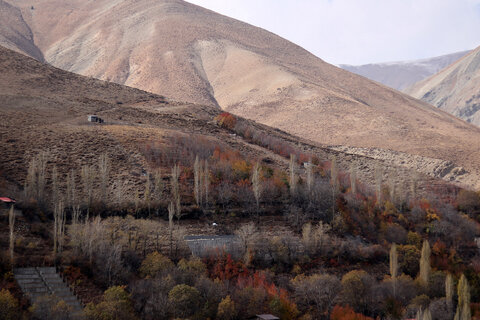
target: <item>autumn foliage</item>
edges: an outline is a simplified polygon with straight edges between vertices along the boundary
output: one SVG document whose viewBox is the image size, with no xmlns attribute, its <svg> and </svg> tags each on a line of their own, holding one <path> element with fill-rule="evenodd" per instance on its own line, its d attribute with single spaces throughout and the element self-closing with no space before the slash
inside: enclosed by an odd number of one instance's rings
<svg viewBox="0 0 480 320">
<path fill-rule="evenodd" d="M 235 117 L 231 114 L 227 112 L 224 112 L 214 118 L 218 125 L 219 125 L 230 130 L 233 130 L 235 127 L 237 121 Z"/>
<path fill-rule="evenodd" d="M 271 311 L 277 314 L 283 319 L 294 319 L 299 313 L 296 305 L 289 297 L 288 293 L 285 289 L 279 288 L 272 282 L 267 281 L 265 272 L 257 271 L 256 272 L 248 276 L 243 275 L 238 278 L 237 287 L 241 289 L 250 287 L 251 288 L 263 290 L 267 293 L 269 304 Z"/>
<path fill-rule="evenodd" d="M 247 268 L 242 262 L 233 260 L 231 255 L 223 255 L 215 259 L 216 258 L 207 259 L 206 263 L 209 270 L 209 274 L 212 279 L 216 279 L 217 278 L 223 281 L 226 280 L 232 280 L 236 281 L 240 276 L 246 277 L 249 273 Z"/>
<path fill-rule="evenodd" d="M 295 319 L 299 312 L 296 305 L 289 296 L 287 290 L 278 287 L 272 282 L 267 280 L 266 272 L 258 271 L 254 272 L 250 270 L 240 261 L 234 261 L 230 255 L 224 255 L 214 259 L 207 259 L 206 263 L 209 270 L 209 274 L 210 278 L 225 281 L 230 281 L 238 291 L 252 289 L 257 292 L 263 292 L 266 297 L 265 304 L 269 306 L 269 311 L 281 316 L 282 319 Z"/>
<path fill-rule="evenodd" d="M 337 305 L 333 308 L 330 318 L 330 320 L 373 320 L 373 318 L 368 317 L 364 315 L 357 313 L 355 313 L 353 309 L 351 307 L 347 306 L 344 307 Z"/>
</svg>

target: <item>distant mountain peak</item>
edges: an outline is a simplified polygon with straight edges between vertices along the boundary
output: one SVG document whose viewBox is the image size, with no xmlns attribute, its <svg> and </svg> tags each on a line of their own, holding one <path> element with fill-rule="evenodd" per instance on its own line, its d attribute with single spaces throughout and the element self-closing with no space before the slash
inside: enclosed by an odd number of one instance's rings
<svg viewBox="0 0 480 320">
<path fill-rule="evenodd" d="M 426 79 L 415 84 L 406 90 L 406 92 L 417 98 L 421 99 L 470 123 L 480 126 L 480 46 L 453 64 L 442 70 L 436 74 Z"/>
<path fill-rule="evenodd" d="M 414 60 L 376 63 L 372 63 L 358 66 L 343 64 L 339 66 L 344 69 L 381 83 L 395 89 L 402 91 L 415 83 L 424 79 L 436 73 L 456 61 L 471 51 L 463 51 L 459 52 L 430 58 Z"/>
</svg>

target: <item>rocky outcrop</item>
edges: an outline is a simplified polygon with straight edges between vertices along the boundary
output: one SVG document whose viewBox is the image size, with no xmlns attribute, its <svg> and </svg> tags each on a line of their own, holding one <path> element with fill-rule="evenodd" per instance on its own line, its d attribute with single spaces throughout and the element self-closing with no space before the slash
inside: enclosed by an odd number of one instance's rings
<svg viewBox="0 0 480 320">
<path fill-rule="evenodd" d="M 370 148 L 357 148 L 345 146 L 330 146 L 331 149 L 347 153 L 364 156 L 379 160 L 385 163 L 389 164 L 393 167 L 404 167 L 424 174 L 433 178 L 441 179 L 445 181 L 452 182 L 459 184 L 464 183 L 469 173 L 461 166 L 457 166 L 451 161 L 444 160 L 420 156 L 389 150 Z"/>
</svg>

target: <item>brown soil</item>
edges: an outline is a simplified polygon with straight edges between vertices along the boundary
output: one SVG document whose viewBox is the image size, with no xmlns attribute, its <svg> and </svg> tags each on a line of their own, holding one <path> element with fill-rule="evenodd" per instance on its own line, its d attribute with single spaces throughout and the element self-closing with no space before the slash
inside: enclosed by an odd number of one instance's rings
<svg viewBox="0 0 480 320">
<path fill-rule="evenodd" d="M 100 154 L 106 152 L 112 161 L 112 181 L 123 181 L 132 190 L 133 186 L 143 183 L 142 173 L 150 169 L 141 151 L 144 144 L 149 141 L 162 141 L 170 135 L 197 134 L 239 151 L 246 157 L 252 159 L 270 158 L 274 167 L 287 170 L 288 160 L 267 149 L 250 143 L 226 129 L 219 127 L 212 119 L 221 112 L 215 107 L 179 103 L 168 101 L 163 97 L 135 89 L 72 74 L 40 63 L 32 59 L 0 47 L 0 76 L 1 98 L 0 110 L 4 119 L 0 126 L 0 139 L 3 154 L 0 160 L 0 176 L 4 182 L 2 191 L 18 196 L 14 191 L 22 188 L 29 161 L 33 155 L 42 150 L 50 150 L 50 169 L 55 163 L 62 178 L 72 169 L 79 170 L 82 165 L 97 163 Z M 372 182 L 375 168 L 381 166 L 385 173 L 384 181 L 393 178 L 405 191 L 415 168 L 373 158 L 369 155 L 356 155 L 350 150 L 334 150 L 248 120 L 249 126 L 268 136 L 273 137 L 308 154 L 316 155 L 322 160 L 329 160 L 333 155 L 337 156 L 340 167 L 348 171 L 353 161 L 357 168 L 359 179 L 367 183 Z M 107 121 L 103 124 L 87 123 L 87 114 L 97 114 Z M 423 179 L 431 184 L 432 179 L 424 175 Z"/>
<path fill-rule="evenodd" d="M 330 65 L 294 44 L 266 31 L 179 0 L 161 0 L 122 1 L 100 0 L 94 2 L 47 0 L 36 1 L 33 10 L 31 1 L 22 0 L 10 1 L 13 6 L 20 8 L 23 20 L 33 32 L 32 44 L 40 49 L 48 63 L 67 70 L 165 95 L 172 99 L 222 107 L 236 114 L 286 131 L 318 143 L 371 150 L 374 155 L 379 148 L 384 153 L 391 151 L 411 155 L 408 160 L 415 168 L 417 159 L 425 158 L 454 163 L 452 169 L 463 167 L 465 172 L 459 169 L 445 179 L 474 188 L 480 188 L 480 129 L 459 120 L 431 106 L 366 79 Z M 435 175 L 436 169 L 419 165 L 425 174 Z M 395 166 L 402 166 L 402 161 L 394 161 Z M 10 20 L 0 20 L 11 25 Z"/>
</svg>

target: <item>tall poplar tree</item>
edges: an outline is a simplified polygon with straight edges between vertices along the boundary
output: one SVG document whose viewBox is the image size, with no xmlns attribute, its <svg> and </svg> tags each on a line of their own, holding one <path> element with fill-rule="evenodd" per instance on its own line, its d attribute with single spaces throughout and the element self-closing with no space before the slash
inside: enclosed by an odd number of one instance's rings
<svg viewBox="0 0 480 320">
<path fill-rule="evenodd" d="M 428 286 L 428 283 L 431 271 L 430 259 L 431 251 L 430 246 L 428 240 L 424 240 L 421 253 L 419 278 L 421 283 L 426 287 Z"/>
<path fill-rule="evenodd" d="M 458 296 L 458 300 L 457 309 L 454 320 L 471 320 L 470 299 L 470 290 L 468 282 L 464 274 L 463 273 L 459 281 L 457 290 Z"/>
<path fill-rule="evenodd" d="M 396 295 L 396 285 L 398 273 L 398 260 L 397 247 L 395 243 L 391 246 L 389 257 L 390 267 L 390 273 L 393 283 L 393 291 L 395 297 Z"/>
</svg>

